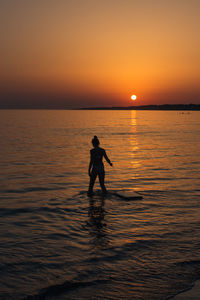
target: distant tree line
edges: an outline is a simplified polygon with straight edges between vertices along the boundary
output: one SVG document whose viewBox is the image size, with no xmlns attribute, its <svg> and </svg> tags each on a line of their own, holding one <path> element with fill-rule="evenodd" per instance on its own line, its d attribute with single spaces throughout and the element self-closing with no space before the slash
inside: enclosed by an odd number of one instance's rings
<svg viewBox="0 0 200 300">
<path fill-rule="evenodd" d="M 162 105 L 151 105 L 137 106 L 119 107 L 113 107 L 115 106 L 109 107 L 90 107 L 82 108 L 80 109 L 87 110 L 193 110 L 200 110 L 200 104 L 166 104 Z"/>
</svg>

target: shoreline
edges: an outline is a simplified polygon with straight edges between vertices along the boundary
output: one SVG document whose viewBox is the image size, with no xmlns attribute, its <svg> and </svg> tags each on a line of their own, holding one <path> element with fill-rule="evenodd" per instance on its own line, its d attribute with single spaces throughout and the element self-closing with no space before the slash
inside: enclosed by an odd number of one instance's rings
<svg viewBox="0 0 200 300">
<path fill-rule="evenodd" d="M 81 110 L 151 110 L 174 111 L 199 111 L 200 109 L 200 104 L 165 104 L 161 105 L 149 105 L 137 106 L 117 107 L 111 106 L 113 107 L 89 107 L 81 108 Z"/>
<path fill-rule="evenodd" d="M 196 300 L 200 299 L 200 279 L 199 279 L 194 282 L 195 283 L 191 286 L 192 287 L 186 290 L 181 292 L 175 296 L 169 298 L 167 299 L 178 300 Z"/>
<path fill-rule="evenodd" d="M 147 110 L 154 111 L 200 111 L 200 104 L 194 104 L 190 103 L 192 104 L 158 104 L 142 105 L 122 106 L 111 106 L 85 107 L 79 107 L 63 105 L 45 106 L 41 106 L 41 107 L 37 105 L 33 106 L 9 106 L 5 105 L 0 107 L 0 110 L 142 110 L 149 111 Z"/>
</svg>

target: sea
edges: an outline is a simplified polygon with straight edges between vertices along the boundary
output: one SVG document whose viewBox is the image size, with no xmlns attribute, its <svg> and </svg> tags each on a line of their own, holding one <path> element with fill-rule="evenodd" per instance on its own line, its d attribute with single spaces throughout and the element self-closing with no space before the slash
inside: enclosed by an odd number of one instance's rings
<svg viewBox="0 0 200 300">
<path fill-rule="evenodd" d="M 145 111 L 123 110 L 0 110 L 0 300 L 95 300 L 99 299 L 128 300 L 166 300 L 191 287 L 200 277 L 200 129 L 200 111 Z M 95 193 L 93 197 L 88 197 L 87 192 L 89 180 L 88 167 L 90 157 L 91 141 L 94 135 L 98 136 L 100 143 L 113 163 L 112 167 L 105 161 L 105 183 L 109 192 L 106 196 L 101 193 L 98 179 L 95 184 Z M 140 198 L 119 198 L 116 193 L 127 195 L 138 194 Z"/>
</svg>

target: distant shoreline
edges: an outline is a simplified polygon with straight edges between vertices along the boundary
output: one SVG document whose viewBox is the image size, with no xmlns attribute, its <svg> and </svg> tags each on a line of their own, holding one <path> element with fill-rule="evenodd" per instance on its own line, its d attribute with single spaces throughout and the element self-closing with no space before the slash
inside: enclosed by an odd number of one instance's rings
<svg viewBox="0 0 200 300">
<path fill-rule="evenodd" d="M 174 110 L 193 111 L 199 111 L 200 109 L 200 104 L 175 104 L 177 105 L 169 104 L 166 104 L 162 105 L 153 105 L 137 106 L 119 107 L 113 107 L 115 106 L 109 107 L 91 107 L 81 108 L 81 110 Z"/>
<path fill-rule="evenodd" d="M 5 107 L 0 107 L 0 110 L 149 110 L 156 111 L 154 110 L 160 111 L 158 110 L 175 111 L 200 111 L 200 104 L 164 104 L 162 105 L 152 105 L 134 106 L 130 106 L 124 107 L 124 106 L 96 107 L 76 107 L 78 108 L 72 107 L 62 107 L 58 106 L 50 107 L 22 107 L 9 107 L 3 106 Z"/>
</svg>

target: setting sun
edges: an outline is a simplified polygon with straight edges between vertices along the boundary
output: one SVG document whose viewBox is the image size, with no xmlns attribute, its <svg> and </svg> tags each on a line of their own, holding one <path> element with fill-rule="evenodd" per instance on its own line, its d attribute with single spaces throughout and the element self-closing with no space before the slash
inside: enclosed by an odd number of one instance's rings
<svg viewBox="0 0 200 300">
<path fill-rule="evenodd" d="M 136 95 L 132 95 L 131 98 L 134 102 L 137 98 Z"/>
</svg>

